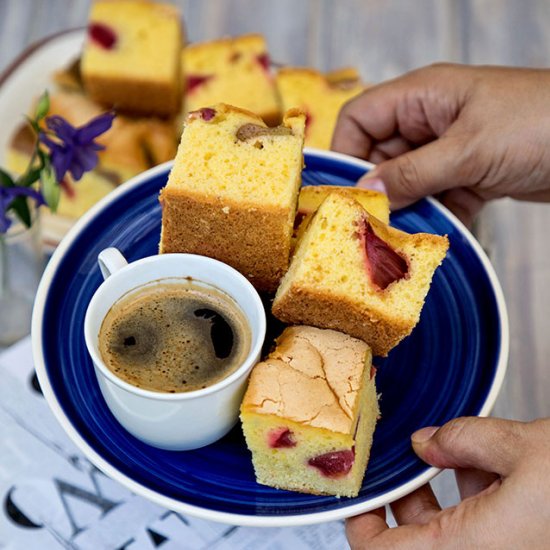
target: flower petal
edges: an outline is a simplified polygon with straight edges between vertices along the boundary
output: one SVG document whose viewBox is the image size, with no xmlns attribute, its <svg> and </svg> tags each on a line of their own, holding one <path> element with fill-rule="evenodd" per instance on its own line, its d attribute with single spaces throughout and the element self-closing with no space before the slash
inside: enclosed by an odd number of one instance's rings
<svg viewBox="0 0 550 550">
<path fill-rule="evenodd" d="M 71 163 L 70 172 L 75 180 L 79 180 L 84 172 L 87 172 L 95 168 L 98 162 L 98 157 L 96 152 L 90 147 L 78 147 L 80 148 L 75 148 L 72 162 Z"/>
<path fill-rule="evenodd" d="M 5 233 L 9 228 L 12 223 L 10 219 L 7 215 L 7 210 L 13 198 L 7 194 L 8 188 L 0 186 L 0 233 Z"/>
<path fill-rule="evenodd" d="M 76 153 L 73 157 L 71 164 L 68 170 L 72 177 L 74 181 L 80 180 L 83 175 L 85 171 L 84 165 L 83 165 L 80 157 Z"/>
<path fill-rule="evenodd" d="M 76 129 L 76 139 L 79 144 L 89 144 L 97 137 L 110 129 L 114 118 L 115 118 L 115 113 L 111 111 L 100 115 L 91 120 L 86 124 Z"/>
<path fill-rule="evenodd" d="M 84 169 L 83 169 L 82 165 L 77 162 L 72 162 L 70 169 L 69 167 L 69 172 L 71 175 L 74 181 L 79 181 L 82 177 L 84 173 Z"/>
<path fill-rule="evenodd" d="M 69 169 L 73 159 L 74 153 L 74 148 L 68 147 L 57 146 L 51 153 L 50 160 L 55 172 L 57 182 L 61 181 Z"/>
<path fill-rule="evenodd" d="M 51 151 L 60 146 L 58 143 L 53 141 L 48 135 L 43 132 L 40 132 L 39 137 L 40 142 L 41 142 L 48 147 Z"/>
<path fill-rule="evenodd" d="M 33 188 L 18 186 L 14 186 L 10 187 L 0 187 L 0 205 L 3 209 L 7 209 L 14 198 L 22 195 L 32 197 L 39 201 L 42 197 L 39 191 L 38 191 Z"/>
<path fill-rule="evenodd" d="M 20 196 L 26 196 L 35 200 L 36 202 L 36 206 L 40 206 L 45 204 L 44 198 L 40 191 L 33 188 L 25 187 L 15 187 L 8 189 L 12 194 L 13 198 Z"/>
<path fill-rule="evenodd" d="M 53 115 L 46 118 L 46 123 L 47 127 L 51 130 L 63 141 L 68 144 L 72 143 L 77 133 L 77 129 L 62 117 L 57 115 Z"/>
</svg>

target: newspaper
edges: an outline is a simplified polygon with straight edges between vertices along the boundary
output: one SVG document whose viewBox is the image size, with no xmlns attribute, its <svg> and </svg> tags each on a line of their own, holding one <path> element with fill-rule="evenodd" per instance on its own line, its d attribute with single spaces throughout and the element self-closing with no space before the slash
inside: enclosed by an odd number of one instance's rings
<svg viewBox="0 0 550 550">
<path fill-rule="evenodd" d="M 257 528 L 232 526 L 204 520 L 170 511 L 134 494 L 118 483 L 102 474 L 74 445 L 54 418 L 43 397 L 33 368 L 30 338 L 26 338 L 0 355 L 0 496 L 2 508 L 0 514 L 0 548 L 25 550 L 78 549 L 148 550 L 152 549 L 227 550 L 273 550 L 344 549 L 349 548 L 345 538 L 343 521 L 310 526 L 286 528 Z"/>
</svg>

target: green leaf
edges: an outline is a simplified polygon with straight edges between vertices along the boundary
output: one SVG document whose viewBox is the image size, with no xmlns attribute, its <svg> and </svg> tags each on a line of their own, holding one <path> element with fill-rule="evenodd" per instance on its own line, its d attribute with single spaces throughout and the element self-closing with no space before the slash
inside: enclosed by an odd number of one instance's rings
<svg viewBox="0 0 550 550">
<path fill-rule="evenodd" d="M 31 215 L 26 196 L 17 196 L 12 202 L 9 209 L 14 211 L 20 220 L 24 223 L 26 227 L 30 228 L 32 223 L 31 219 Z"/>
<path fill-rule="evenodd" d="M 42 184 L 42 192 L 45 200 L 48 206 L 53 213 L 56 212 L 60 197 L 60 185 L 57 183 L 55 174 L 53 168 L 49 162 L 47 162 L 41 171 L 40 177 Z"/>
<path fill-rule="evenodd" d="M 27 121 L 37 135 L 39 134 L 41 130 L 37 122 L 28 116 L 26 114 L 25 117 Z"/>
<path fill-rule="evenodd" d="M 31 168 L 24 174 L 19 177 L 16 182 L 16 185 L 20 186 L 27 187 L 38 181 L 41 175 L 41 171 L 40 166 L 36 168 Z"/>
<path fill-rule="evenodd" d="M 13 187 L 14 185 L 13 178 L 6 172 L 2 169 L 0 167 L 0 186 L 3 187 Z"/>
<path fill-rule="evenodd" d="M 48 113 L 50 106 L 50 102 L 48 90 L 46 89 L 38 101 L 36 109 L 35 114 L 36 121 L 43 119 Z"/>
</svg>

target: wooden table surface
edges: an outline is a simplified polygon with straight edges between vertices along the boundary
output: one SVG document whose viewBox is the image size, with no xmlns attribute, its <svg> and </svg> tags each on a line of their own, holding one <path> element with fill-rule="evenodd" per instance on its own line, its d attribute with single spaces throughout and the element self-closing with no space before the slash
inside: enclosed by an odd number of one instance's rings
<svg viewBox="0 0 550 550">
<path fill-rule="evenodd" d="M 189 41 L 198 41 L 248 32 L 259 32 L 265 34 L 273 60 L 296 65 L 309 65 L 325 71 L 347 65 L 357 66 L 366 81 L 378 82 L 434 61 L 449 61 L 482 64 L 499 64 L 543 67 L 550 65 L 550 3 L 546 0 L 415 0 L 277 0 L 182 0 L 176 3 L 182 7 Z M 497 416 L 525 420 L 550 415 L 550 284 L 550 258 L 548 242 L 550 231 L 550 205 L 519 203 L 503 199 L 490 205 L 482 215 L 475 232 L 491 258 L 503 288 L 509 311 L 511 334 L 508 372 L 494 411 Z M 86 25 L 90 0 L 0 0 L 0 72 L 29 44 L 59 30 Z M 442 475 L 435 482 L 442 501 L 448 503 L 457 498 L 449 476 Z"/>
</svg>

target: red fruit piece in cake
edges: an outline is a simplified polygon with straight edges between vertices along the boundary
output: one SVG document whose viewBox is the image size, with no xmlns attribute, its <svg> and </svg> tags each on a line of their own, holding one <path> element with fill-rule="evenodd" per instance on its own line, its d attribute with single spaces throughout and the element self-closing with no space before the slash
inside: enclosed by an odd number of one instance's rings
<svg viewBox="0 0 550 550">
<path fill-rule="evenodd" d="M 118 112 L 128 112 L 132 114 L 168 116 L 180 113 L 182 99 L 181 50 L 183 42 L 180 13 L 173 5 L 156 2 L 125 0 L 112 1 L 100 0 L 92 4 L 89 19 L 88 39 L 84 46 L 81 64 L 82 79 L 87 94 L 95 101 L 109 107 L 115 107 Z"/>
<path fill-rule="evenodd" d="M 117 36 L 114 30 L 109 26 L 105 24 L 91 22 L 88 27 L 88 35 L 92 41 L 96 43 L 100 46 L 106 49 L 112 49 L 115 45 L 117 41 Z"/>
<path fill-rule="evenodd" d="M 360 488 L 369 456 L 373 433 L 379 413 L 374 379 L 371 375 L 371 351 L 365 343 L 339 332 L 304 326 L 288 327 L 278 339 L 275 350 L 253 369 L 241 408 L 242 425 L 248 447 L 251 451 L 256 478 L 259 483 L 279 488 L 315 494 L 327 494 L 343 496 L 356 496 Z"/>
<path fill-rule="evenodd" d="M 213 108 L 205 107 L 188 113 L 188 120 L 196 119 L 199 118 L 207 122 L 213 120 L 216 115 L 216 110 Z"/>
<path fill-rule="evenodd" d="M 349 450 L 332 451 L 312 458 L 307 461 L 309 465 L 318 469 L 324 476 L 329 477 L 336 478 L 347 475 L 353 466 L 355 459 L 355 451 L 347 449 Z"/>
<path fill-rule="evenodd" d="M 258 62 L 266 72 L 268 72 L 270 68 L 270 55 L 264 52 L 263 53 L 256 55 L 256 59 Z"/>
<path fill-rule="evenodd" d="M 268 444 L 272 448 L 290 448 L 295 447 L 297 443 L 294 438 L 294 434 L 286 427 L 281 427 L 269 431 L 267 436 Z"/>
<path fill-rule="evenodd" d="M 389 285 L 407 276 L 408 272 L 408 263 L 406 259 L 399 254 L 386 242 L 376 235 L 371 225 L 367 219 L 363 219 L 360 223 L 359 232 L 360 239 L 365 253 L 365 263 L 367 272 L 373 284 L 382 290 L 386 289 Z"/>
<path fill-rule="evenodd" d="M 188 76 L 186 103 L 187 111 L 193 111 L 206 105 L 213 105 L 221 102 L 251 111 L 259 116 L 269 125 L 279 124 L 281 117 L 281 111 L 275 83 L 271 75 L 269 56 L 265 39 L 260 34 L 249 34 L 235 37 L 187 45 L 182 52 L 182 64 L 185 72 Z"/>
<path fill-rule="evenodd" d="M 186 90 L 188 94 L 192 93 L 201 86 L 205 84 L 210 80 L 215 77 L 212 75 L 197 75 L 187 74 L 186 79 Z"/>
<path fill-rule="evenodd" d="M 273 314 L 282 321 L 291 324 L 307 323 L 317 327 L 338 329 L 364 341 L 372 347 L 374 355 L 384 356 L 414 329 L 417 323 L 435 271 L 444 259 L 449 245 L 447 237 L 423 233 L 409 234 L 386 225 L 366 211 L 362 205 L 349 195 L 340 192 L 328 194 L 298 241 L 290 266 L 277 291 L 272 308 Z"/>
</svg>

